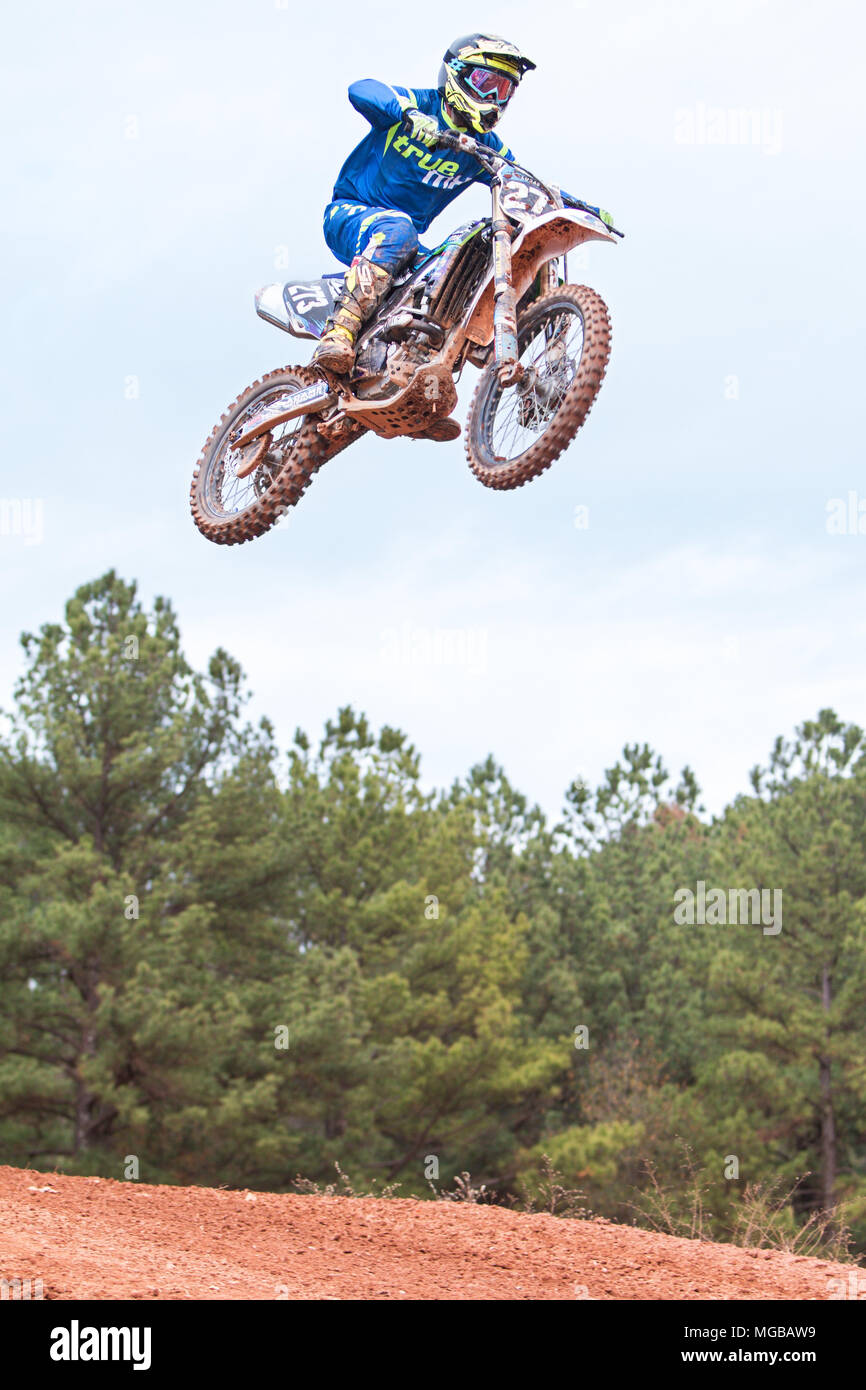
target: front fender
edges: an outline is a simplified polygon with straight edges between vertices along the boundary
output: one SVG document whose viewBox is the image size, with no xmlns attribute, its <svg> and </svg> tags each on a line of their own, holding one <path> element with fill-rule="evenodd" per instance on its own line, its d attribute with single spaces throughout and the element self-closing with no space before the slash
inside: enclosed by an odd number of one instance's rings
<svg viewBox="0 0 866 1390">
<path fill-rule="evenodd" d="M 583 242 L 594 239 L 615 243 L 617 239 L 600 219 L 592 213 L 569 208 L 552 210 L 526 224 L 512 244 L 512 281 L 517 301 L 523 295 L 544 263 L 566 253 Z M 463 337 L 480 346 L 489 344 L 493 336 L 493 309 L 494 283 L 492 269 L 477 291 L 466 321 Z"/>
</svg>

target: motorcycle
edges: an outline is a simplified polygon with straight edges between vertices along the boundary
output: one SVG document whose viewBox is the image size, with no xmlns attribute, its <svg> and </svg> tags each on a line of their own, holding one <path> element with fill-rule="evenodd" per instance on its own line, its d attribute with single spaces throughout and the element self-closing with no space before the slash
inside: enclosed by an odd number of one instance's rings
<svg viewBox="0 0 866 1390">
<path fill-rule="evenodd" d="M 591 239 L 615 243 L 623 234 L 603 221 L 590 205 L 568 198 L 523 167 L 464 134 L 442 133 L 439 144 L 472 154 L 491 174 L 492 216 L 461 225 L 434 250 L 423 250 L 399 277 L 360 334 L 351 373 L 339 377 L 316 366 L 289 366 L 269 373 L 244 390 L 214 428 L 195 467 L 190 496 L 193 519 L 201 534 L 217 544 L 239 544 L 266 533 L 300 500 L 318 469 L 368 431 L 382 438 L 452 438 L 458 430 L 448 418 L 458 402 L 456 385 L 467 362 L 481 371 L 465 425 L 465 449 L 472 472 L 484 486 L 504 490 L 520 487 L 543 472 L 568 446 L 587 417 L 601 386 L 610 353 L 610 322 L 605 302 L 588 286 L 567 283 L 567 252 Z M 316 280 L 267 285 L 256 294 L 256 310 L 264 320 L 299 338 L 320 339 L 344 281 L 342 271 Z"/>
</svg>

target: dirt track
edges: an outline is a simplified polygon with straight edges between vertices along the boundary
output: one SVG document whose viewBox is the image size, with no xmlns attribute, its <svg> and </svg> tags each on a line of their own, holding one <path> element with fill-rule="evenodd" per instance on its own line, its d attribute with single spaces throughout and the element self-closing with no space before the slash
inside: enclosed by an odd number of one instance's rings
<svg viewBox="0 0 866 1390">
<path fill-rule="evenodd" d="M 599 1300 L 828 1299 L 834 1278 L 848 1279 L 852 1267 L 783 1254 L 684 1240 L 599 1221 L 572 1221 L 463 1204 L 232 1192 L 69 1177 L 0 1167 L 0 1278 L 42 1279 L 45 1299 L 562 1299 L 589 1298 Z"/>
</svg>

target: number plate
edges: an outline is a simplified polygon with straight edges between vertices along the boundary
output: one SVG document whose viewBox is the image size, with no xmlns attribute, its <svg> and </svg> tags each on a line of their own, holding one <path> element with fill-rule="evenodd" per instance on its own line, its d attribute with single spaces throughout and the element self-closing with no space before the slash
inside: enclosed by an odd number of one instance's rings
<svg viewBox="0 0 866 1390">
<path fill-rule="evenodd" d="M 287 291 L 297 312 L 303 316 L 318 308 L 329 308 L 329 300 L 320 282 L 309 284 L 290 284 L 286 286 Z"/>
</svg>

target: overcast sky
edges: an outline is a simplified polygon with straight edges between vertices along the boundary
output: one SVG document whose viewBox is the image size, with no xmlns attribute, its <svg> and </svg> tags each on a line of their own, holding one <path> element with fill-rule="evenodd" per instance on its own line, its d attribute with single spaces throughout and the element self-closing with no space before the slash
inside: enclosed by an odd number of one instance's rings
<svg viewBox="0 0 866 1390">
<path fill-rule="evenodd" d="M 342 703 L 406 730 L 421 751 L 426 783 L 443 786 L 491 750 L 522 789 L 554 815 L 573 776 L 599 777 L 627 741 L 650 741 L 673 771 L 691 762 L 712 811 L 747 785 L 748 770 L 781 734 L 826 705 L 866 723 L 866 472 L 864 468 L 863 7 L 792 0 L 593 0 L 411 6 L 380 0 L 312 6 L 261 0 L 114 0 L 104 3 L 30 3 L 4 18 L 4 366 L 0 703 L 7 706 L 21 662 L 17 634 L 57 618 L 74 587 L 112 567 L 176 604 L 189 656 L 199 665 L 219 643 L 241 659 L 254 693 L 253 711 L 272 717 L 285 744 L 298 724 L 314 735 Z M 587 427 L 544 477 L 512 494 L 487 491 L 471 476 L 460 444 L 364 440 L 326 466 L 290 520 L 271 535 L 239 549 L 212 546 L 193 527 L 186 502 L 192 466 L 213 424 L 234 396 L 266 369 L 307 360 L 310 348 L 256 319 L 252 293 L 265 282 L 337 268 L 321 237 L 321 214 L 342 159 L 368 128 L 345 99 L 348 82 L 369 75 L 411 86 L 435 85 L 442 53 L 453 37 L 484 26 L 513 40 L 536 62 L 499 129 L 526 163 L 611 212 L 626 241 L 594 247 L 570 268 L 607 298 L 614 323 L 613 360 Z M 488 209 L 488 193 L 475 187 L 444 214 L 427 238 Z M 828 531 L 828 503 L 863 499 L 863 533 Z M 457 415 L 463 419 L 476 373 L 467 371 Z"/>
</svg>

